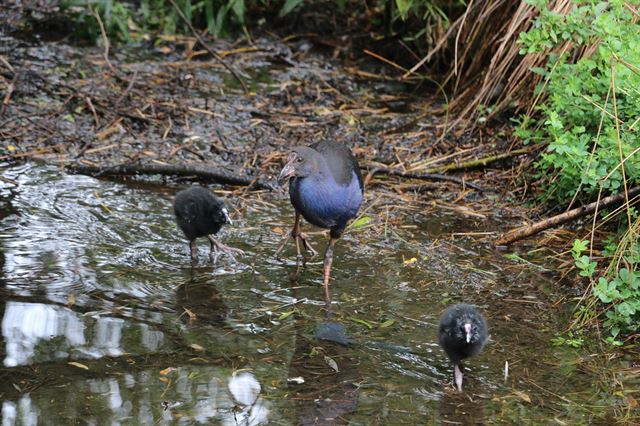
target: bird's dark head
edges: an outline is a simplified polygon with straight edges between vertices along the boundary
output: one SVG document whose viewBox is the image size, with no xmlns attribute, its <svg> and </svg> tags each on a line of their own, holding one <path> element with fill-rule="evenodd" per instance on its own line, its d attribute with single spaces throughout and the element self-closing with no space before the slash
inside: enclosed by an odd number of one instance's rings
<svg viewBox="0 0 640 426">
<path fill-rule="evenodd" d="M 318 152 L 311 148 L 302 146 L 300 147 L 296 147 L 288 156 L 287 162 L 281 171 L 277 181 L 282 185 L 286 183 L 293 177 L 302 178 L 306 177 L 320 170 L 320 166 L 319 161 L 323 159 Z"/>
<path fill-rule="evenodd" d="M 456 319 L 456 337 L 464 341 L 468 344 L 471 344 L 477 342 L 481 339 L 479 331 L 477 322 L 467 315 L 464 315 Z"/>
<path fill-rule="evenodd" d="M 216 223 L 223 224 L 227 224 L 232 225 L 233 223 L 230 216 L 229 212 L 227 208 L 223 203 L 219 208 L 215 208 L 213 211 L 214 218 Z"/>
</svg>

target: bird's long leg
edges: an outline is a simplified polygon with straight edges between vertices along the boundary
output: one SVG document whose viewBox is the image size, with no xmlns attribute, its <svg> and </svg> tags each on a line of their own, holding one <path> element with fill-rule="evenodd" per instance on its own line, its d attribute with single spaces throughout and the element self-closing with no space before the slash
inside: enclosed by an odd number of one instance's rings
<svg viewBox="0 0 640 426">
<path fill-rule="evenodd" d="M 458 363 L 454 365 L 454 377 L 455 383 L 459 392 L 462 392 L 462 385 L 463 379 L 462 364 Z"/>
<path fill-rule="evenodd" d="M 221 243 L 215 239 L 211 234 L 207 236 L 210 242 L 210 259 L 215 264 L 221 252 L 227 254 L 235 262 L 234 252 L 240 255 L 244 254 L 244 251 L 240 249 L 227 246 Z"/>
<path fill-rule="evenodd" d="M 297 253 L 299 257 L 301 254 L 300 250 L 298 246 L 299 242 L 302 242 L 304 247 L 306 251 L 310 253 L 312 258 L 318 254 L 318 253 L 311 245 L 308 241 L 306 235 L 301 232 L 300 225 L 301 217 L 300 213 L 296 212 L 296 216 L 294 224 L 294 227 L 292 231 L 292 235 L 296 240 Z"/>
<path fill-rule="evenodd" d="M 333 258 L 333 250 L 335 243 L 339 238 L 331 237 L 324 256 L 323 278 L 323 282 L 325 290 L 325 297 L 328 303 L 330 303 L 330 299 L 329 284 L 331 270 Z"/>
<path fill-rule="evenodd" d="M 290 233 L 283 239 L 275 253 L 276 258 L 278 258 L 280 253 L 284 248 L 291 238 L 294 238 L 296 245 L 296 250 L 298 258 L 302 257 L 301 256 L 300 241 L 306 250 L 311 253 L 311 257 L 317 255 L 317 252 L 311 245 L 307 240 L 307 238 L 300 230 L 301 213 L 296 212 L 295 218 L 294 225 Z"/>
<path fill-rule="evenodd" d="M 197 264 L 198 252 L 197 244 L 195 239 L 192 239 L 189 244 L 191 253 L 191 257 L 192 265 L 196 265 Z"/>
</svg>

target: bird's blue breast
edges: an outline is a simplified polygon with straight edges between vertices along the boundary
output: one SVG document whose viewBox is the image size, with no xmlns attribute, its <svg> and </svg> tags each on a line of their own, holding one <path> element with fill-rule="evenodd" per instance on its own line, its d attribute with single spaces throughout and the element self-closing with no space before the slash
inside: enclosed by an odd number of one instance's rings
<svg viewBox="0 0 640 426">
<path fill-rule="evenodd" d="M 290 182 L 290 194 L 291 202 L 307 221 L 317 226 L 334 230 L 341 232 L 345 227 L 348 221 L 357 214 L 363 199 L 362 190 L 355 172 L 353 172 L 351 182 L 347 185 L 340 185 L 330 176 L 317 175 L 303 178 L 293 178 Z"/>
</svg>

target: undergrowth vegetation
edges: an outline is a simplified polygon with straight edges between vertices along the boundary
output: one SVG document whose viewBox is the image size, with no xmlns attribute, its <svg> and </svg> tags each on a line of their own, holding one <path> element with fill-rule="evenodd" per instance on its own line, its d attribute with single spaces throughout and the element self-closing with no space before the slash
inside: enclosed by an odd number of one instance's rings
<svg viewBox="0 0 640 426">
<path fill-rule="evenodd" d="M 546 67 L 531 69 L 544 77 L 536 90 L 545 99 L 536 106 L 534 115 L 523 116 L 517 134 L 527 142 L 548 144 L 536 165 L 538 179 L 544 190 L 541 195 L 543 200 L 561 205 L 592 201 L 603 196 L 624 192 L 640 183 L 640 87 L 640 28 L 638 10 L 629 2 L 617 0 L 607 2 L 586 0 L 576 1 L 569 14 L 560 14 L 548 9 L 548 1 L 532 1 L 540 12 L 532 29 L 519 35 L 523 54 L 545 53 L 548 59 Z M 591 255 L 582 254 L 591 246 L 588 241 L 575 241 L 572 252 L 579 275 L 591 279 L 591 297 L 586 298 L 578 311 L 576 324 L 586 325 L 601 314 L 595 302 L 604 303 L 605 327 L 610 331 L 606 341 L 618 345 L 622 344 L 620 337 L 635 334 L 640 327 L 640 272 L 636 271 L 638 255 L 638 216 L 627 196 L 626 206 L 613 212 L 603 212 L 599 224 L 615 221 L 626 231 L 617 233 L 603 248 L 604 261 L 601 269 Z"/>
</svg>

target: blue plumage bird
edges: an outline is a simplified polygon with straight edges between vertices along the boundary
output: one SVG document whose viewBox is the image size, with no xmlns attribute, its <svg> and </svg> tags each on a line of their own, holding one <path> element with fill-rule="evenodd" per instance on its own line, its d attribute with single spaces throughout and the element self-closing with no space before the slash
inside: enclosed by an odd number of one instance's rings
<svg viewBox="0 0 640 426">
<path fill-rule="evenodd" d="M 294 237 L 298 256 L 300 256 L 300 242 L 313 255 L 318 254 L 309 243 L 306 237 L 300 230 L 300 220 L 301 216 L 313 225 L 330 230 L 330 240 L 324 256 L 323 280 L 327 296 L 335 243 L 341 236 L 349 220 L 356 216 L 363 201 L 363 182 L 358 163 L 350 149 L 341 143 L 325 140 L 306 147 L 302 146 L 294 148 L 279 176 L 279 181 L 283 183 L 289 181 L 290 200 L 295 210 L 295 219 L 292 231 L 284 240 L 278 249 L 276 255 L 281 251 L 290 239 Z"/>
<path fill-rule="evenodd" d="M 459 391 L 462 391 L 462 383 L 463 379 L 462 366 L 462 360 L 478 355 L 482 350 L 488 339 L 488 329 L 486 319 L 473 306 L 466 304 L 456 304 L 445 310 L 440 319 L 439 328 L 439 343 L 446 353 L 454 366 L 454 379 Z"/>
</svg>

